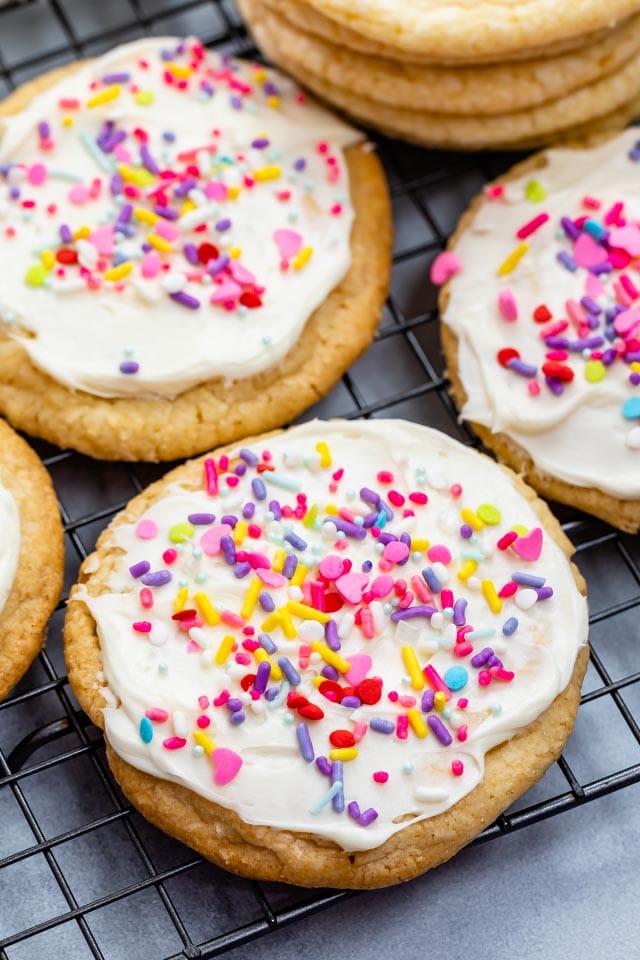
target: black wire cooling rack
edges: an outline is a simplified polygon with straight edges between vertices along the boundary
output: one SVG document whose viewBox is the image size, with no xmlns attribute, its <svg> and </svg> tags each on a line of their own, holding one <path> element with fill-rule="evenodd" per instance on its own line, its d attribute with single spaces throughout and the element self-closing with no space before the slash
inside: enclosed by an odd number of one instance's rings
<svg viewBox="0 0 640 960">
<path fill-rule="evenodd" d="M 0 711 L 0 901 L 0 957 L 94 957 L 209 958 L 223 953 L 353 895 L 334 891 L 309 891 L 241 880 L 227 875 L 153 829 L 124 801 L 106 766 L 101 736 L 78 707 L 67 682 L 61 642 L 63 602 L 51 621 L 47 648 Z M 478 442 L 458 421 L 445 387 L 437 330 L 436 296 L 427 279 L 429 265 L 468 202 L 486 180 L 510 166 L 513 155 L 461 155 L 421 150 L 375 137 L 390 180 L 396 226 L 392 291 L 374 344 L 326 398 L 306 415 L 378 418 L 396 416 L 435 426 L 471 445 Z M 479 844 L 640 782 L 640 659 L 633 647 L 640 639 L 640 542 L 564 506 L 557 511 L 577 550 L 577 560 L 590 586 L 592 660 L 576 729 L 585 729 L 545 779 L 552 789 L 532 792 L 480 836 Z M 40 72 L 146 34 L 198 34 L 204 42 L 238 54 L 256 55 L 231 0 L 110 0 L 101 4 L 80 0 L 25 0 L 0 6 L 0 95 Z M 34 442 L 56 485 L 66 531 L 66 592 L 101 529 L 128 500 L 166 470 L 166 466 L 102 463 Z M 603 730 L 612 731 L 610 743 L 603 742 Z M 141 939 L 131 942 L 132 923 Z M 126 944 L 117 938 L 128 930 Z"/>
</svg>

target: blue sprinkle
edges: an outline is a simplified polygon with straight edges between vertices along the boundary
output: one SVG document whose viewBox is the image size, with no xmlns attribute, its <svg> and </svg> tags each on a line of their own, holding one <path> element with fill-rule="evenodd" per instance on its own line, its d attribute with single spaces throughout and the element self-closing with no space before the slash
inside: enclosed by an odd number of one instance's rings
<svg viewBox="0 0 640 960">
<path fill-rule="evenodd" d="M 395 726 L 393 722 L 382 718 L 375 717 L 370 720 L 369 725 L 371 729 L 377 732 L 389 735 L 394 732 Z"/>
<path fill-rule="evenodd" d="M 502 631 L 505 636 L 511 636 L 515 632 L 518 627 L 518 621 L 516 617 L 511 617 L 506 620 L 502 628 Z"/>
<path fill-rule="evenodd" d="M 140 721 L 139 729 L 140 737 L 144 743 L 150 743 L 153 738 L 153 728 L 150 719 L 145 716 Z"/>
<path fill-rule="evenodd" d="M 462 689 L 466 686 L 468 679 L 468 672 L 463 666 L 455 666 L 448 669 L 444 675 L 444 681 L 450 690 L 457 691 Z"/>
</svg>

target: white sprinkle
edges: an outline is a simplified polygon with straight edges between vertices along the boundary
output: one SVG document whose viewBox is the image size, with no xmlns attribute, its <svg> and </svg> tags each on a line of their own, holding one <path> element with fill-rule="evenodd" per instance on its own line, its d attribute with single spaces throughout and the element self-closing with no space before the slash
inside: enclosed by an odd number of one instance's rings
<svg viewBox="0 0 640 960">
<path fill-rule="evenodd" d="M 536 590 L 524 588 L 526 589 L 519 589 L 514 598 L 517 606 L 522 610 L 528 610 L 536 603 L 538 598 Z"/>
</svg>

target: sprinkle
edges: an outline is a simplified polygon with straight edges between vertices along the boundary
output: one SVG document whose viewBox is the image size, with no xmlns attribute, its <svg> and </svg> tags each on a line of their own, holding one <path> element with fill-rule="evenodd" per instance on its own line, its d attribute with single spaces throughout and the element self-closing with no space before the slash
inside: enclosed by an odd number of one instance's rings
<svg viewBox="0 0 640 960">
<path fill-rule="evenodd" d="M 311 807 L 309 812 L 314 815 L 319 814 L 323 808 L 342 794 L 343 789 L 343 785 L 340 780 L 336 780 L 332 784 L 330 788 L 320 800 L 318 801 Z M 344 806 L 344 801 L 342 801 L 342 809 Z"/>
<path fill-rule="evenodd" d="M 502 263 L 497 270 L 498 276 L 504 276 L 513 272 L 521 260 L 527 252 L 529 248 L 527 243 L 521 242 Z"/>
<path fill-rule="evenodd" d="M 296 733 L 301 754 L 304 760 L 309 763 L 313 762 L 315 757 L 315 753 L 311 739 L 310 733 L 306 723 L 302 722 L 296 726 Z"/>
<path fill-rule="evenodd" d="M 401 652 L 403 661 L 411 680 L 413 689 L 420 691 L 424 688 L 425 682 L 424 677 L 415 652 L 411 646 L 407 645 L 403 645 Z"/>
<path fill-rule="evenodd" d="M 428 726 L 433 732 L 441 743 L 446 746 L 451 745 L 453 738 L 440 718 L 432 714 L 427 719 Z"/>
</svg>

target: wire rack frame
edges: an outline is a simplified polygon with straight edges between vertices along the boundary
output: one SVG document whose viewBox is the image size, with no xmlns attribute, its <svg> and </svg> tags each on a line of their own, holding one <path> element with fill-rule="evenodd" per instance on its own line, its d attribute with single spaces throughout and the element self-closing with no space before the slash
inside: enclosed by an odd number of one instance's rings
<svg viewBox="0 0 640 960">
<path fill-rule="evenodd" d="M 0 705 L 0 733 L 11 714 L 53 695 L 58 715 L 26 732 L 8 751 L 0 747 L 0 795 L 9 791 L 33 840 L 0 859 L 0 887 L 4 870 L 42 855 L 66 905 L 44 920 L 32 915 L 29 923 L 5 936 L 0 929 L 0 960 L 8 960 L 10 948 L 71 921 L 77 925 L 91 957 L 105 957 L 90 920 L 98 910 L 150 889 L 155 891 L 182 948 L 167 955 L 166 960 L 214 957 L 356 894 L 342 891 L 313 891 L 280 906 L 266 885 L 242 880 L 257 906 L 257 915 L 199 943 L 192 937 L 168 887 L 173 879 L 198 868 L 202 861 L 191 853 L 177 865 L 159 867 L 132 810 L 120 794 L 106 765 L 100 736 L 74 702 L 59 653 L 59 628 L 51 627 L 47 649 L 40 654 L 35 681 L 31 672 L 10 698 Z M 470 445 L 480 445 L 471 432 L 458 424 L 456 411 L 447 393 L 437 338 L 435 298 L 426 281 L 428 263 L 443 246 L 457 216 L 482 183 L 510 165 L 513 157 L 430 153 L 374 137 L 389 176 L 397 229 L 392 289 L 373 349 L 346 374 L 331 395 L 307 414 L 353 418 L 401 415 L 440 427 Z M 230 0 L 119 0 L 120 20 L 80 34 L 72 0 L 12 0 L 0 8 L 0 81 L 10 90 L 30 75 L 140 35 L 168 33 L 167 26 L 196 17 L 203 41 L 242 55 L 257 55 Z M 117 497 L 108 482 L 88 499 L 85 492 L 95 480 L 95 469 L 84 457 L 37 442 L 33 443 L 56 482 L 66 534 L 68 561 L 67 586 L 100 531 L 131 497 L 167 468 L 145 465 L 110 465 L 109 474 L 126 493 Z M 115 824 L 121 825 L 147 876 L 80 904 L 57 858 L 63 845 Z M 109 799 L 113 810 L 49 837 L 27 797 L 29 779 L 83 757 L 89 762 L 96 783 Z M 558 510 L 565 530 L 576 546 L 578 564 L 602 550 L 612 551 L 632 585 L 625 595 L 601 606 L 590 618 L 593 626 L 640 607 L 640 556 L 636 539 L 623 536 L 598 521 L 561 506 Z M 640 762 L 583 783 L 563 756 L 557 765 L 567 786 L 550 797 L 503 815 L 473 842 L 486 842 L 640 781 Z M 582 699 L 582 705 L 609 697 L 636 743 L 640 744 L 640 721 L 624 698 L 625 691 L 640 680 L 640 671 L 613 678 L 601 655 L 592 648 L 591 658 L 596 684 Z M 54 29 L 55 39 L 18 57 L 6 37 L 10 27 L 18 34 L 44 17 Z M 209 34 L 201 27 L 209 14 L 215 27 Z M 61 621 L 62 601 L 53 622 Z"/>
</svg>

